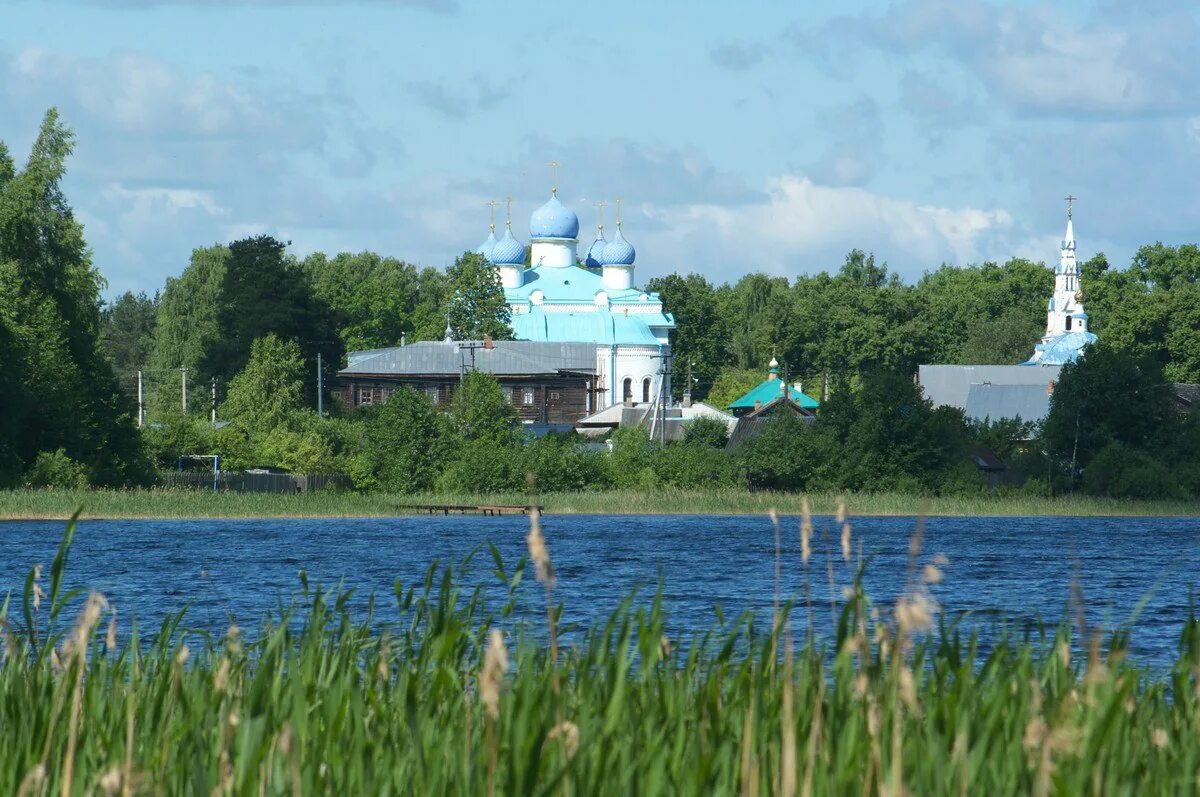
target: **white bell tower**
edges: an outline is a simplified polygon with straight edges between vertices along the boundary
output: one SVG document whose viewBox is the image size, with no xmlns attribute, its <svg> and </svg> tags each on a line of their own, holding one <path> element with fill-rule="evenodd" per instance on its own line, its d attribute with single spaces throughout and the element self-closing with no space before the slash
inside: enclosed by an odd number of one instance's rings
<svg viewBox="0 0 1200 797">
<path fill-rule="evenodd" d="M 1067 222 L 1065 235 L 1061 247 L 1060 262 L 1055 270 L 1055 288 L 1047 309 L 1047 324 L 1043 342 L 1062 334 L 1074 332 L 1087 332 L 1087 315 L 1084 311 L 1082 290 L 1079 269 L 1076 257 L 1076 244 L 1073 229 L 1073 202 L 1075 198 L 1069 195 L 1066 199 L 1067 203 Z"/>
</svg>

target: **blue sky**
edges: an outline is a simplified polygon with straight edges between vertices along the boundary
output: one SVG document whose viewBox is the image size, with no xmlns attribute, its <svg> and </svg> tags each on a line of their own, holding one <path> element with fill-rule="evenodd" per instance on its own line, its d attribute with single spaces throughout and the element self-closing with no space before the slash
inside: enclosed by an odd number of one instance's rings
<svg viewBox="0 0 1200 797">
<path fill-rule="evenodd" d="M 869 248 L 909 280 L 943 262 L 968 263 L 1017 255 L 1054 261 L 1063 223 L 1063 195 L 1075 194 L 1080 255 L 1103 251 L 1122 266 L 1142 242 L 1194 242 L 1200 197 L 1194 186 L 1200 163 L 1200 11 L 1185 2 L 996 2 L 992 0 L 904 0 L 889 4 L 842 2 L 825 10 L 791 2 L 468 3 L 463 0 L 77 0 L 7 0 L 0 16 L 0 137 L 23 159 L 45 108 L 55 104 L 79 137 L 67 187 L 110 290 L 154 290 L 183 269 L 192 248 L 264 231 L 292 241 L 295 253 L 370 249 L 425 265 L 444 265 L 486 237 L 488 199 L 514 197 L 514 232 L 526 239 L 529 213 L 549 194 L 551 160 L 560 161 L 560 196 L 580 214 L 585 241 L 593 234 L 596 201 L 623 197 L 625 233 L 638 249 L 639 279 L 679 270 L 730 282 L 752 269 L 788 275 L 836 268 L 851 247 Z"/>
</svg>

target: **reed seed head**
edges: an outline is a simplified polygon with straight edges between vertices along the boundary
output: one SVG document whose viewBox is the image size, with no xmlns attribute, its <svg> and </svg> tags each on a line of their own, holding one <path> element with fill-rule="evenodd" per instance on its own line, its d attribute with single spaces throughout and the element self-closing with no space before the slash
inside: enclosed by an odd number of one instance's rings
<svg viewBox="0 0 1200 797">
<path fill-rule="evenodd" d="M 117 633 L 118 629 L 117 620 L 117 613 L 113 609 L 107 629 L 105 643 L 107 650 L 111 651 L 116 649 L 117 645 Z"/>
<path fill-rule="evenodd" d="M 560 740 L 568 759 L 572 759 L 578 747 L 580 738 L 580 732 L 577 725 L 569 721 L 562 721 L 553 727 L 547 735 L 547 742 Z"/>
<path fill-rule="evenodd" d="M 35 611 L 39 609 L 42 597 L 45 595 L 39 583 L 41 576 L 43 566 L 39 563 L 34 565 L 32 581 L 32 606 Z"/>
<path fill-rule="evenodd" d="M 813 527 L 810 504 L 807 496 L 803 496 L 801 504 L 802 513 L 801 526 L 801 541 L 802 563 L 806 566 L 811 555 L 811 539 L 813 532 Z"/>
<path fill-rule="evenodd" d="M 841 548 L 843 560 L 847 562 L 851 561 L 851 524 L 842 520 L 841 527 Z"/>
<path fill-rule="evenodd" d="M 488 715 L 494 720 L 499 717 L 499 699 L 502 678 L 508 667 L 508 658 L 502 635 L 499 629 L 493 628 L 489 634 L 488 644 L 485 651 L 484 663 L 479 682 L 480 698 Z"/>
<path fill-rule="evenodd" d="M 120 788 L 121 782 L 121 773 L 119 767 L 114 766 L 105 772 L 99 779 L 99 785 L 104 794 L 109 795 L 113 795 L 117 793 Z"/>
<path fill-rule="evenodd" d="M 1159 749 L 1165 749 L 1169 744 L 1169 739 L 1166 730 L 1160 727 L 1153 730 L 1151 737 L 1151 739 L 1153 746 Z"/>
<path fill-rule="evenodd" d="M 895 614 L 898 626 L 903 634 L 927 630 L 932 625 L 933 615 L 937 610 L 937 606 L 925 593 L 919 592 L 910 596 L 903 597 L 896 603 Z"/>
<path fill-rule="evenodd" d="M 845 496 L 839 496 L 837 501 L 836 516 L 836 522 L 839 524 L 845 524 L 847 519 L 847 512 Z"/>
<path fill-rule="evenodd" d="M 187 645 L 181 645 L 174 658 L 174 662 L 177 667 L 182 667 L 188 659 L 190 655 L 190 651 Z"/>
<path fill-rule="evenodd" d="M 903 702 L 910 710 L 916 710 L 919 708 L 917 698 L 915 679 L 913 673 L 907 666 L 900 667 L 899 679 L 900 695 Z"/>
<path fill-rule="evenodd" d="M 939 583 L 942 579 L 942 570 L 933 564 L 926 564 L 923 569 L 922 574 L 922 579 L 925 584 L 931 585 Z"/>
<path fill-rule="evenodd" d="M 539 510 L 534 506 L 530 512 L 530 529 L 527 539 L 530 560 L 535 564 L 537 579 L 546 585 L 547 589 L 554 587 L 554 573 L 553 568 L 541 527 Z"/>
</svg>

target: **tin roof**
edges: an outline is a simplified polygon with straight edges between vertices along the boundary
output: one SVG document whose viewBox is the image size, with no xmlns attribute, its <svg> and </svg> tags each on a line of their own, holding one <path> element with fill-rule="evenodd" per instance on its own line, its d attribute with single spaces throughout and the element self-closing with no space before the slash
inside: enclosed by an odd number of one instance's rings
<svg viewBox="0 0 1200 797">
<path fill-rule="evenodd" d="M 514 341 L 495 341 L 491 349 L 481 348 L 479 343 L 437 341 L 412 343 L 406 346 L 351 353 L 348 357 L 348 366 L 340 371 L 338 375 L 388 375 L 392 376 L 459 375 L 465 367 L 500 376 L 553 375 L 564 371 L 593 373 L 596 367 L 596 346 L 592 344 L 518 340 Z"/>
<path fill-rule="evenodd" d="M 1019 419 L 1026 422 L 1039 422 L 1049 414 L 1051 394 L 1046 384 L 991 384 L 970 384 L 964 413 L 969 420 L 996 422 L 1003 419 Z"/>
<path fill-rule="evenodd" d="M 775 377 L 766 380 L 735 401 L 728 405 L 729 409 L 753 408 L 757 405 L 764 406 L 781 397 L 783 391 L 781 387 L 783 383 L 779 378 Z M 788 385 L 788 394 L 792 401 L 807 410 L 815 410 L 820 406 L 818 401 L 803 393 L 793 386 Z"/>
</svg>

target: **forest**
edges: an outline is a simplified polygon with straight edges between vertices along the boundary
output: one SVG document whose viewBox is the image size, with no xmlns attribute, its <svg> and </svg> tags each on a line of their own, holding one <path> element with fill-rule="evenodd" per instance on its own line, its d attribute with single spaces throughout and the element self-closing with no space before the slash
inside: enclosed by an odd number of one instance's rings
<svg viewBox="0 0 1200 797">
<path fill-rule="evenodd" d="M 816 424 L 782 423 L 736 454 L 725 453 L 723 432 L 699 423 L 681 442 L 659 447 L 638 430 L 622 430 L 604 451 L 568 436 L 528 440 L 486 376 L 465 380 L 450 412 L 439 415 L 418 395 L 401 391 L 384 406 L 350 411 L 337 405 L 331 390 L 346 352 L 444 336 L 448 325 L 456 339 L 507 335 L 507 313 L 494 271 L 477 255 L 465 253 L 444 271 L 370 252 L 294 255 L 290 243 L 265 236 L 201 246 L 160 289 L 102 300 L 105 284 L 61 187 L 74 136 L 51 110 L 22 169 L 0 142 L 0 403 L 0 486 L 148 485 L 181 454 L 219 452 L 230 467 L 269 466 L 300 472 L 349 472 L 357 488 L 389 491 L 634 488 L 718 484 L 789 490 L 829 489 L 946 492 L 984 489 L 969 454 L 984 445 L 1028 478 L 1023 489 L 1047 493 L 1080 490 L 1115 496 L 1178 497 L 1200 493 L 1200 476 L 1189 452 L 1200 449 L 1196 415 L 1180 410 L 1170 384 L 1200 382 L 1200 250 L 1194 245 L 1143 245 L 1124 269 L 1097 254 L 1082 265 L 1087 306 L 1100 343 L 1078 364 L 1065 369 L 1044 425 L 970 424 L 956 411 L 931 408 L 912 379 L 920 363 L 1017 363 L 1027 358 L 1043 328 L 1053 269 L 1024 259 L 967 265 L 935 264 L 918 279 L 907 283 L 870 253 L 852 250 L 841 263 L 792 278 L 748 272 L 734 282 L 715 284 L 701 274 L 672 274 L 647 281 L 678 322 L 672 343 L 676 389 L 721 407 L 761 380 L 773 355 L 786 376 L 827 399 Z M 139 429 L 135 399 L 139 371 L 144 377 L 146 415 Z M 323 414 L 317 414 L 317 354 L 323 367 Z"/>
</svg>

